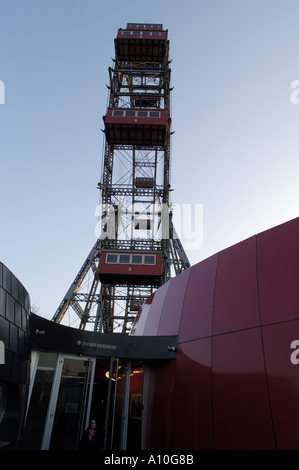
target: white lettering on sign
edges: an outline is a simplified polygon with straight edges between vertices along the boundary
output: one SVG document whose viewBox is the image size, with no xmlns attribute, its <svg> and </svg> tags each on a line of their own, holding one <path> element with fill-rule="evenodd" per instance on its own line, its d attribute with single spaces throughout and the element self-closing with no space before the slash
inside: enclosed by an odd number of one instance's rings
<svg viewBox="0 0 299 470">
<path fill-rule="evenodd" d="M 109 349 L 117 350 L 117 346 L 115 345 L 104 344 L 100 344 L 95 342 L 81 342 L 79 339 L 77 342 L 78 345 L 86 346 L 94 348 Z"/>
<path fill-rule="evenodd" d="M 290 348 L 295 350 L 291 355 L 290 359 L 292 364 L 294 365 L 298 365 L 299 363 L 299 340 L 296 340 L 292 342 Z"/>
<path fill-rule="evenodd" d="M 5 346 L 3 342 L 1 340 L 0 343 L 0 365 L 4 365 L 5 363 Z"/>
</svg>

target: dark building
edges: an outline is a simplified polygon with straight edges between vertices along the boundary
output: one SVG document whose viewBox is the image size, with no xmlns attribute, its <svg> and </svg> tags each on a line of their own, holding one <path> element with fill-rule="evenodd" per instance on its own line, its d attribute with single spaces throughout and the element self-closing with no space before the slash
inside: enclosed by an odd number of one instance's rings
<svg viewBox="0 0 299 470">
<path fill-rule="evenodd" d="M 30 330 L 30 298 L 28 293 L 24 287 L 5 265 L 0 262 L 0 445 L 1 449 L 8 449 L 13 450 L 18 448 L 18 446 L 26 412 L 30 378 L 31 343 Z"/>
</svg>

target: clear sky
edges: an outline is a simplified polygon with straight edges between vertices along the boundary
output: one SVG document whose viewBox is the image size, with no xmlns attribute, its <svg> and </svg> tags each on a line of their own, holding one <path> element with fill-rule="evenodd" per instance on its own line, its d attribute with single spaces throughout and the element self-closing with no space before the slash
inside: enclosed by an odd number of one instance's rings
<svg viewBox="0 0 299 470">
<path fill-rule="evenodd" d="M 291 83 L 299 78 L 299 0 L 154 0 L 150 2 L 131 0 L 0 0 L 0 80 L 5 84 L 5 104 L 0 104 L 0 157 L 1 161 L 0 208 L 0 259 L 24 284 L 41 315 L 51 318 L 96 240 L 95 229 L 97 219 L 95 212 L 99 199 L 97 184 L 101 177 L 103 150 L 102 116 L 106 113 L 108 70 L 114 56 L 114 41 L 118 28 L 125 28 L 127 22 L 162 23 L 169 32 L 172 76 L 172 124 L 171 163 L 172 201 L 178 204 L 203 204 L 203 244 L 200 249 L 187 251 L 192 264 L 244 239 L 299 215 L 299 105 L 291 104 Z"/>
</svg>

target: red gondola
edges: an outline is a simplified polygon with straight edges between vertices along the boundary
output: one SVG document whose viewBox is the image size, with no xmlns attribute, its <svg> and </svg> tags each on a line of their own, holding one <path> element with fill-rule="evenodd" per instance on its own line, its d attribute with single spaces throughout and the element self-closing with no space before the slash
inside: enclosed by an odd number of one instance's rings
<svg viewBox="0 0 299 470">
<path fill-rule="evenodd" d="M 162 270 L 162 252 L 135 252 L 113 251 L 108 251 L 104 250 L 101 254 L 99 266 L 99 275 L 101 283 L 112 284 L 123 284 L 150 285 L 159 286 L 161 282 Z"/>
<path fill-rule="evenodd" d="M 123 61 L 143 62 L 146 61 L 162 63 L 165 57 L 165 50 L 166 46 L 167 32 L 163 30 L 163 25 L 153 24 L 137 24 L 128 24 L 126 30 L 119 29 L 117 36 L 116 43 L 117 59 Z"/>
<path fill-rule="evenodd" d="M 167 121 L 166 110 L 141 109 L 108 108 L 106 116 L 104 117 L 106 137 L 109 144 L 148 146 L 162 146 L 165 144 L 166 132 L 166 125 Z"/>
<path fill-rule="evenodd" d="M 136 177 L 136 178 L 135 182 L 136 188 L 148 189 L 152 189 L 154 186 L 154 178 L 142 177 Z"/>
</svg>

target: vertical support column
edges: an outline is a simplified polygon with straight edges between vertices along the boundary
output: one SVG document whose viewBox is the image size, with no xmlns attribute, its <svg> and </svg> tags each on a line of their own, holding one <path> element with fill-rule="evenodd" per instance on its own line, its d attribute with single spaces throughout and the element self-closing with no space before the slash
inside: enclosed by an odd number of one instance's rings
<svg viewBox="0 0 299 470">
<path fill-rule="evenodd" d="M 122 408 L 121 425 L 120 450 L 126 450 L 127 446 L 128 425 L 129 413 L 129 408 L 130 386 L 131 362 L 127 362 L 125 369 L 125 372 L 123 392 Z"/>
<path fill-rule="evenodd" d="M 112 450 L 113 446 L 114 429 L 115 417 L 116 405 L 117 383 L 118 377 L 119 359 L 117 358 L 111 357 L 110 362 L 109 381 L 108 385 L 107 402 L 106 408 L 105 427 L 105 434 L 103 450 L 107 450 L 108 440 L 109 434 L 110 436 L 110 450 Z M 112 381 L 114 364 L 115 362 L 115 379 L 114 392 L 112 397 Z M 112 410 L 111 409 L 111 399 L 113 399 Z M 110 417 L 110 409 L 112 412 Z M 110 434 L 109 433 L 110 430 Z"/>
</svg>

